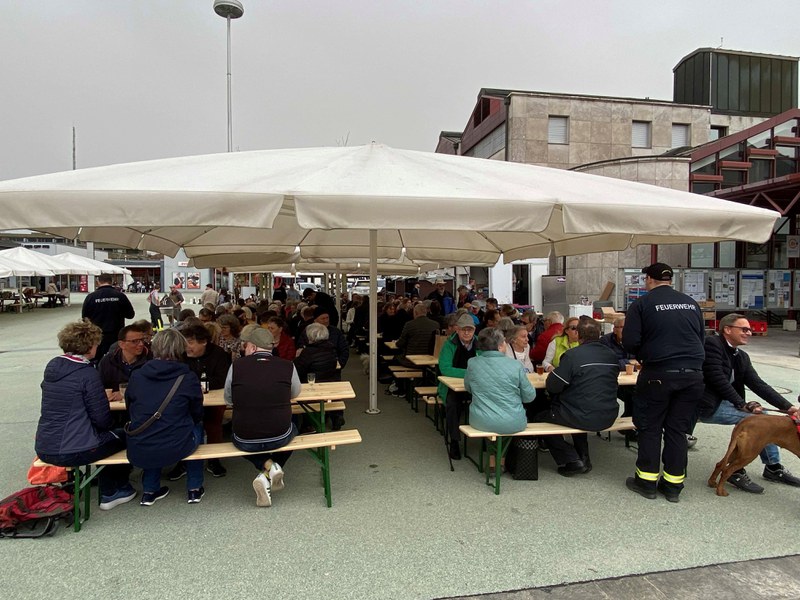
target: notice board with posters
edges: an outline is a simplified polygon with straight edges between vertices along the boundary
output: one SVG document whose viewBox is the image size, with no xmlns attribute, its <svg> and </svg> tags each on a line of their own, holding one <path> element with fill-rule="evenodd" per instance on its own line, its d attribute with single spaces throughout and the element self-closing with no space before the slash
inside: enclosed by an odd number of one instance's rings
<svg viewBox="0 0 800 600">
<path fill-rule="evenodd" d="M 769 270 L 767 273 L 766 306 L 769 308 L 787 309 L 791 307 L 791 293 L 792 289 L 791 280 L 791 271 L 787 270 Z"/>
<path fill-rule="evenodd" d="M 648 292 L 645 286 L 646 275 L 639 270 L 626 269 L 622 271 L 623 283 L 623 306 L 626 311 L 634 301 Z"/>
<path fill-rule="evenodd" d="M 739 305 L 742 309 L 751 310 L 759 310 L 765 308 L 765 276 L 764 271 L 758 270 L 741 270 L 739 283 L 740 287 L 740 300 Z"/>
<path fill-rule="evenodd" d="M 703 271 L 687 270 L 683 272 L 683 282 L 682 291 L 698 302 L 702 302 L 708 300 L 708 271 Z"/>
<path fill-rule="evenodd" d="M 792 299 L 793 297 L 792 306 L 794 308 L 800 308 L 800 271 L 793 271 L 793 282 L 794 280 L 793 292 Z"/>
<path fill-rule="evenodd" d="M 711 295 L 710 299 L 714 300 L 716 310 L 734 310 L 737 306 L 738 294 L 737 296 L 738 280 L 736 271 L 714 270 L 711 275 Z"/>
</svg>

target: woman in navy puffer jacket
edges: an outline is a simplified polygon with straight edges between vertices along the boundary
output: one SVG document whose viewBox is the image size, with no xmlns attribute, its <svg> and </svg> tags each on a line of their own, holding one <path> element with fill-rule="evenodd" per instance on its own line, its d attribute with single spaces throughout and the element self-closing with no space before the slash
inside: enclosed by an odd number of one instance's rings
<svg viewBox="0 0 800 600">
<path fill-rule="evenodd" d="M 122 430 L 112 430 L 112 416 L 100 376 L 90 362 L 102 337 L 102 331 L 88 320 L 67 324 L 58 334 L 58 342 L 65 354 L 51 360 L 46 367 L 42 384 L 42 403 L 35 443 L 36 453 L 41 460 L 54 465 L 75 467 L 86 465 L 111 455 L 125 448 L 125 437 Z M 106 466 L 98 476 L 101 498 L 100 509 L 107 510 L 133 499 L 137 494 L 128 481 L 130 467 L 126 465 Z"/>
<path fill-rule="evenodd" d="M 174 464 L 193 453 L 203 439 L 203 393 L 198 378 L 182 360 L 186 352 L 186 342 L 181 333 L 172 329 L 160 331 L 154 338 L 152 344 L 153 358 L 131 374 L 125 400 L 130 412 L 127 455 L 132 465 L 143 468 L 143 493 L 141 501 L 142 506 L 149 506 L 169 494 L 169 488 L 160 484 L 161 468 Z M 191 504 L 199 503 L 204 493 L 203 482 L 203 460 L 186 461 L 187 483 L 187 501 Z M 183 376 L 171 400 L 162 413 L 160 417 L 140 432 L 136 432 L 156 413 L 180 376 Z"/>
</svg>

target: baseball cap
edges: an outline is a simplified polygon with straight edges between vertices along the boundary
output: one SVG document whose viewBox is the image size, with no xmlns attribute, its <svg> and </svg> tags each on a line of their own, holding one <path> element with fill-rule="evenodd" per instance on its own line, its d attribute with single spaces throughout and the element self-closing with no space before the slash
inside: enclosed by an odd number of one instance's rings
<svg viewBox="0 0 800 600">
<path fill-rule="evenodd" d="M 468 314 L 462 314 L 456 322 L 456 326 L 460 328 L 470 327 L 475 328 L 475 323 L 472 317 Z"/>
<path fill-rule="evenodd" d="M 673 279 L 673 271 L 669 265 L 660 262 L 658 263 L 654 263 L 642 270 L 643 273 L 655 280 L 660 281 L 668 281 Z"/>
<path fill-rule="evenodd" d="M 272 348 L 274 344 L 274 339 L 269 330 L 254 324 L 250 324 L 243 328 L 240 335 L 240 339 L 244 342 L 248 342 L 253 343 L 256 347 L 268 350 Z"/>
</svg>

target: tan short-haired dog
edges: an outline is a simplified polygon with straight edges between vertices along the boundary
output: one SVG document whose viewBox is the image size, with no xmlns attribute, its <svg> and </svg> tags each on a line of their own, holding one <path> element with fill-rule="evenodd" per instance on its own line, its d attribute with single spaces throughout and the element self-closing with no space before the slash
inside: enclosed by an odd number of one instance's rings
<svg viewBox="0 0 800 600">
<path fill-rule="evenodd" d="M 726 453 L 722 460 L 718 462 L 708 481 L 709 487 L 715 487 L 717 496 L 727 496 L 728 492 L 724 488 L 725 483 L 732 473 L 744 467 L 755 459 L 763 448 L 768 444 L 772 443 L 792 452 L 800 458 L 800 436 L 798 428 L 793 419 L 787 416 L 755 415 L 744 419 L 737 424 L 732 431 L 730 444 Z"/>
</svg>

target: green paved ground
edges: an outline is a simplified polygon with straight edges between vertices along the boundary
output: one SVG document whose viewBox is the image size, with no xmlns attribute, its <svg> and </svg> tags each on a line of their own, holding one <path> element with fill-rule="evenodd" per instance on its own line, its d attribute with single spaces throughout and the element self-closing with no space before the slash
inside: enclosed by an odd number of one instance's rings
<svg viewBox="0 0 800 600">
<path fill-rule="evenodd" d="M 624 489 L 624 478 L 632 473 L 635 455 L 616 434 L 610 443 L 592 438 L 593 472 L 582 478 L 566 479 L 557 475 L 550 456 L 541 456 L 539 482 L 503 480 L 503 495 L 494 497 L 470 463 L 461 460 L 451 474 L 441 438 L 422 415 L 411 412 L 404 400 L 382 395 L 380 416 L 366 416 L 367 383 L 358 361 L 352 360 L 345 372 L 359 396 L 348 404 L 346 427 L 358 427 L 365 442 L 333 452 L 333 509 L 325 509 L 319 474 L 308 455 L 295 454 L 286 468 L 287 489 L 275 494 L 273 508 L 257 509 L 250 483 L 256 472 L 243 460 L 227 460 L 228 477 L 206 479 L 206 495 L 201 505 L 187 506 L 182 483 L 172 485 L 172 495 L 149 509 L 131 503 L 104 514 L 98 511 L 80 534 L 63 531 L 47 541 L 0 541 L 4 598 L 36 598 L 55 593 L 64 598 L 78 598 L 77 585 L 92 577 L 91 597 L 300 598 L 427 598 L 496 592 L 800 553 L 795 525 L 800 490 L 764 482 L 766 493 L 761 497 L 732 492 L 729 498 L 717 498 L 704 482 L 727 446 L 730 427 L 698 425 L 699 444 L 690 454 L 688 487 L 679 504 L 645 500 Z M 80 314 L 77 306 L 0 317 L 0 497 L 24 487 L 26 470 L 31 461 L 43 366 L 58 351 L 54 336 L 62 324 Z M 771 332 L 769 337 L 753 339 L 751 351 L 756 367 L 765 379 L 797 396 L 800 334 Z M 144 295 L 133 295 L 138 316 L 147 318 Z M 792 455 L 783 462 L 800 474 L 800 461 Z M 756 481 L 761 481 L 759 465 L 749 468 Z"/>
</svg>

